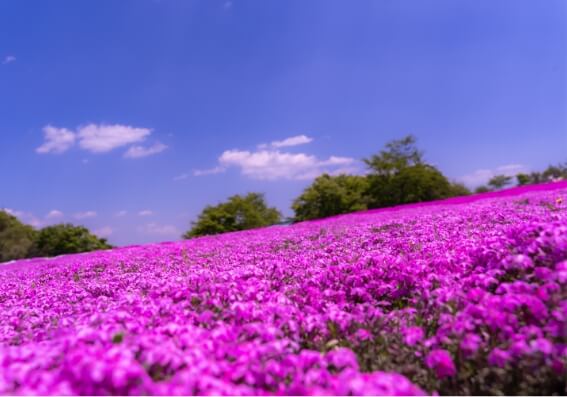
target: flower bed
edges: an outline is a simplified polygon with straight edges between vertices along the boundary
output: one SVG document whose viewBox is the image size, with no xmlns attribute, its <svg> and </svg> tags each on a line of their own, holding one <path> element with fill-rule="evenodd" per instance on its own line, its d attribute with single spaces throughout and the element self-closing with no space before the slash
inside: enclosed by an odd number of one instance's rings
<svg viewBox="0 0 567 397">
<path fill-rule="evenodd" d="M 567 353 L 567 182 L 500 194 L 386 210 L 357 213 L 324 220 L 169 243 L 122 248 L 94 253 L 14 262 L 0 267 L 0 394 L 320 394 L 565 394 Z"/>
</svg>

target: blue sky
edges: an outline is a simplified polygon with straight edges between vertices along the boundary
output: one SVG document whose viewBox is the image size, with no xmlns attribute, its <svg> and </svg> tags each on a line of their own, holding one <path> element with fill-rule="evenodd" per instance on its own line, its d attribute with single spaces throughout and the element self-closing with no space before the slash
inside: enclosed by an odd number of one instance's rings
<svg viewBox="0 0 567 397">
<path fill-rule="evenodd" d="M 205 205 L 217 203 L 232 194 L 259 191 L 288 216 L 291 202 L 320 172 L 364 172 L 359 160 L 380 150 L 386 142 L 412 132 L 429 160 L 452 178 L 474 186 L 495 173 L 539 169 L 567 158 L 567 2 L 560 0 L 411 0 L 335 1 L 328 0 L 62 1 L 30 1 L 4 0 L 0 6 L 0 205 L 36 227 L 64 221 L 85 225 L 119 245 L 178 239 Z"/>
</svg>

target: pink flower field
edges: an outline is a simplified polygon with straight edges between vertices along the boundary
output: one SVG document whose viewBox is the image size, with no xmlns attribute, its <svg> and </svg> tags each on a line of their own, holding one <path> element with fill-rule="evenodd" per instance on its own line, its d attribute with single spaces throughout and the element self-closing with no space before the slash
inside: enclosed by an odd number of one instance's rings
<svg viewBox="0 0 567 397">
<path fill-rule="evenodd" d="M 170 243 L 129 247 L 64 257 L 18 261 L 0 266 L 0 394 L 138 394 L 220 394 L 243 395 L 289 394 L 392 395 L 455 394 L 566 394 L 567 353 L 567 181 L 454 199 L 351 214 L 285 227 L 280 226 Z"/>
</svg>

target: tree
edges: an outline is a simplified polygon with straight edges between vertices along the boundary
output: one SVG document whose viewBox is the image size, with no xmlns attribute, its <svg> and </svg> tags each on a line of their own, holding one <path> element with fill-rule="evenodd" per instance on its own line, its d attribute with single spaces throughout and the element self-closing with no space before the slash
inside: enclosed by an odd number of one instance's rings
<svg viewBox="0 0 567 397">
<path fill-rule="evenodd" d="M 521 186 L 525 185 L 530 184 L 532 179 L 531 179 L 530 175 L 522 173 L 520 173 L 516 175 L 517 185 Z"/>
<path fill-rule="evenodd" d="M 567 179 L 567 163 L 565 164 L 551 165 L 544 171 L 542 175 L 542 179 L 545 181 L 550 181 L 562 179 Z"/>
<path fill-rule="evenodd" d="M 502 188 L 511 183 L 512 179 L 512 177 L 511 176 L 503 175 L 497 175 L 493 177 L 488 181 L 488 186 L 492 188 L 497 190 Z"/>
<path fill-rule="evenodd" d="M 490 192 L 491 190 L 490 188 L 484 185 L 482 185 L 478 187 L 473 191 L 476 193 L 483 193 Z"/>
<path fill-rule="evenodd" d="M 453 197 L 469 195 L 471 194 L 471 192 L 465 185 L 461 183 L 453 182 L 450 187 L 450 196 Z"/>
<path fill-rule="evenodd" d="M 314 180 L 312 184 L 304 190 L 302 194 L 294 200 L 292 207 L 295 213 L 295 220 L 300 221 L 319 218 L 361 210 L 367 209 L 367 200 L 366 193 L 368 189 L 368 181 L 364 176 L 346 175 L 331 176 L 327 174 L 323 174 Z"/>
<path fill-rule="evenodd" d="M 0 211 L 0 262 L 23 258 L 27 256 L 30 248 L 31 247 L 36 236 L 36 231 L 30 226 L 23 224 L 15 217 L 4 211 Z"/>
<path fill-rule="evenodd" d="M 404 138 L 387 143 L 384 150 L 364 161 L 371 171 L 368 176 L 369 186 L 367 194 L 369 202 L 369 208 L 377 208 L 399 204 L 440 199 L 450 197 L 459 192 L 464 192 L 462 188 L 457 190 L 440 171 L 433 166 L 426 163 L 423 159 L 423 153 L 416 147 L 416 137 L 409 135 Z"/>
<path fill-rule="evenodd" d="M 417 149 L 416 142 L 416 138 L 412 135 L 408 135 L 401 139 L 392 141 L 386 144 L 385 150 L 380 151 L 379 154 L 371 156 L 369 159 L 362 159 L 375 175 L 389 176 L 407 167 L 423 163 L 423 153 Z"/>
<path fill-rule="evenodd" d="M 29 256 L 55 256 L 64 254 L 85 252 L 104 249 L 112 248 L 105 239 L 102 239 L 90 233 L 88 229 L 82 226 L 75 226 L 71 224 L 58 224 L 60 225 L 49 226 L 40 230 L 29 252 Z"/>
<path fill-rule="evenodd" d="M 196 222 L 193 222 L 190 230 L 183 235 L 184 238 L 189 238 L 206 235 L 211 235 L 234 231 L 244 230 L 272 225 L 278 223 L 281 218 L 280 212 L 275 208 L 268 207 L 265 201 L 263 194 L 257 193 L 249 193 L 245 196 L 236 195 L 229 197 L 228 201 L 214 206 L 206 206 L 199 216 Z"/>
<path fill-rule="evenodd" d="M 399 172 L 392 176 L 387 186 L 387 194 L 379 198 L 383 206 L 411 203 L 447 198 L 452 196 L 452 186 L 445 176 L 433 166 L 425 164 L 418 164 L 412 166 L 403 168 Z"/>
</svg>

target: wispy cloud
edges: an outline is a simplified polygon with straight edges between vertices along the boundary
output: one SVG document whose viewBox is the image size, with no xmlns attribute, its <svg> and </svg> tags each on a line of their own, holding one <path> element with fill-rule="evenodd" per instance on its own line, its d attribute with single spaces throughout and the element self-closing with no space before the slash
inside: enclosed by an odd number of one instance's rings
<svg viewBox="0 0 567 397">
<path fill-rule="evenodd" d="M 47 153 L 58 154 L 64 153 L 77 143 L 80 149 L 97 154 L 102 153 L 106 153 L 118 148 L 142 142 L 152 133 L 152 129 L 116 124 L 90 124 L 79 127 L 75 131 L 65 128 L 60 128 L 48 125 L 43 128 L 44 138 L 44 143 L 36 149 L 36 153 L 45 154 Z M 124 157 L 129 158 L 140 158 L 156 154 L 165 150 L 167 146 L 158 142 L 151 146 L 146 146 L 138 145 L 132 146 L 125 152 Z"/>
<path fill-rule="evenodd" d="M 16 57 L 12 55 L 7 55 L 9 56 L 5 56 L 2 62 L 3 65 L 5 65 L 16 61 Z"/>
<path fill-rule="evenodd" d="M 193 173 L 194 176 L 201 176 L 217 174 L 222 173 L 226 171 L 226 168 L 221 166 L 216 166 L 216 167 L 208 169 L 198 170 L 194 170 Z"/>
<path fill-rule="evenodd" d="M 156 223 L 149 223 L 138 228 L 138 231 L 144 234 L 157 235 L 173 237 L 179 237 L 180 231 L 173 225 L 163 225 Z"/>
<path fill-rule="evenodd" d="M 219 163 L 226 167 L 239 167 L 243 175 L 256 179 L 271 180 L 283 179 L 296 180 L 301 180 L 312 179 L 326 172 L 331 173 L 338 166 L 343 166 L 355 163 L 354 159 L 347 157 L 332 156 L 327 159 L 320 159 L 313 155 L 302 153 L 289 153 L 277 151 L 262 150 L 253 152 L 238 150 L 230 150 L 223 152 L 219 159 Z"/>
<path fill-rule="evenodd" d="M 104 226 L 104 227 L 97 229 L 94 232 L 95 235 L 102 238 L 106 238 L 113 234 L 113 230 L 112 228 L 108 226 Z"/>
<path fill-rule="evenodd" d="M 167 146 L 159 142 L 150 147 L 138 146 L 134 146 L 130 147 L 124 155 L 124 157 L 129 158 L 138 158 L 150 156 L 161 152 L 168 148 Z"/>
<path fill-rule="evenodd" d="M 127 215 L 127 211 L 123 210 L 119 211 L 114 215 L 117 217 L 123 217 Z"/>
<path fill-rule="evenodd" d="M 64 214 L 61 211 L 57 210 L 52 210 L 46 215 L 46 219 L 53 219 L 62 218 Z"/>
<path fill-rule="evenodd" d="M 230 0 L 224 2 L 223 7 L 225 10 L 229 10 L 233 6 L 233 2 Z"/>
<path fill-rule="evenodd" d="M 97 213 L 94 211 L 84 211 L 86 212 L 81 212 L 77 213 L 74 215 L 75 219 L 82 220 L 82 219 L 93 218 L 97 216 Z"/>
<path fill-rule="evenodd" d="M 149 210 L 143 210 L 137 213 L 139 214 L 137 215 L 142 216 L 150 216 L 154 214 L 153 211 Z"/>
<path fill-rule="evenodd" d="M 173 178 L 174 181 L 178 181 L 188 179 L 190 175 L 186 173 L 185 173 L 178 175 Z"/>
<path fill-rule="evenodd" d="M 262 144 L 258 145 L 258 148 L 261 149 L 276 148 L 289 147 L 307 144 L 313 141 L 313 138 L 309 137 L 305 135 L 299 135 L 291 137 L 278 141 L 274 141 L 268 144 Z"/>
<path fill-rule="evenodd" d="M 274 141 L 268 144 L 257 145 L 258 149 L 254 151 L 234 149 L 225 151 L 218 157 L 218 165 L 211 169 L 195 170 L 193 175 L 198 176 L 217 174 L 225 171 L 231 167 L 239 168 L 242 174 L 253 179 L 270 180 L 286 179 L 291 180 L 305 180 L 312 179 L 324 173 L 334 174 L 350 172 L 358 173 L 357 161 L 353 158 L 341 156 L 332 156 L 322 159 L 308 153 L 293 153 L 280 150 L 283 148 L 301 145 L 312 142 L 313 138 L 303 135 L 297 135 L 278 141 Z"/>
<path fill-rule="evenodd" d="M 117 124 L 111 125 L 99 124 L 90 124 L 80 127 L 77 131 L 77 136 L 79 140 L 79 146 L 83 149 L 95 153 L 102 153 L 107 152 L 119 147 L 145 140 L 147 136 L 151 135 L 152 130 L 147 128 L 140 128 L 124 125 Z"/>
<path fill-rule="evenodd" d="M 490 169 L 480 169 L 476 170 L 471 173 L 458 178 L 461 181 L 466 185 L 470 187 L 477 187 L 486 184 L 493 176 L 499 175 L 514 176 L 519 173 L 529 172 L 528 167 L 521 164 L 509 164 Z"/>
<path fill-rule="evenodd" d="M 74 145 L 76 139 L 75 134 L 71 131 L 67 129 L 54 127 L 50 125 L 48 125 L 43 128 L 44 138 L 44 143 L 36 149 L 36 152 L 42 154 L 49 153 L 53 153 L 58 154 L 67 151 L 70 147 Z"/>
</svg>

